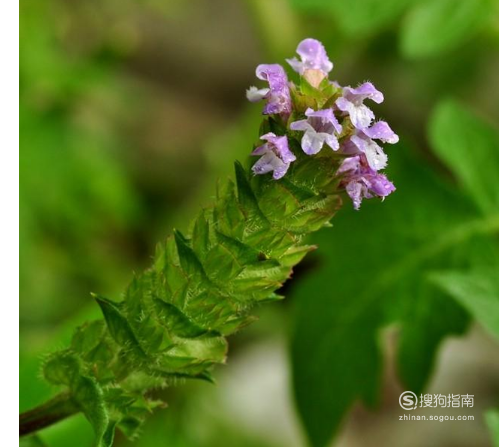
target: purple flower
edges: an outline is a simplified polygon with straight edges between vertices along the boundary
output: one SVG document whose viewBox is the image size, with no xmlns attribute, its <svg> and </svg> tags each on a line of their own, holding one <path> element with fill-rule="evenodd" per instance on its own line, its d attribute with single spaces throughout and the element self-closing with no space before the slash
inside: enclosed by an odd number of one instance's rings
<svg viewBox="0 0 499 447">
<path fill-rule="evenodd" d="M 372 139 L 376 139 L 380 140 L 385 143 L 396 144 L 399 140 L 398 134 L 395 134 L 388 124 L 384 121 L 378 121 L 373 125 L 369 128 L 361 130 L 366 136 Z"/>
<path fill-rule="evenodd" d="M 387 161 L 388 159 L 382 148 L 374 141 L 361 132 L 358 133 L 353 135 L 343 142 L 341 148 L 343 154 L 354 155 L 364 154 L 368 164 L 372 169 L 377 171 L 386 167 Z"/>
<path fill-rule="evenodd" d="M 287 76 L 282 66 L 278 64 L 260 64 L 256 70 L 256 76 L 260 79 L 268 82 L 270 88 L 260 89 L 253 87 L 249 88 L 246 93 L 248 100 L 255 102 L 264 99 L 268 100 L 262 113 L 267 115 L 272 114 L 279 114 L 290 115 L 292 108 L 291 100 Z"/>
<path fill-rule="evenodd" d="M 323 44 L 317 40 L 310 38 L 302 40 L 298 46 L 296 51 L 302 60 L 300 61 L 295 57 L 291 59 L 287 59 L 287 61 L 295 71 L 302 75 L 304 74 L 305 70 L 320 70 L 326 74 L 332 70 L 333 65 L 329 60 Z"/>
<path fill-rule="evenodd" d="M 304 152 L 309 155 L 313 155 L 319 152 L 325 143 L 335 151 L 339 149 L 339 143 L 336 135 L 342 132 L 342 127 L 334 115 L 333 109 L 328 109 L 315 111 L 309 107 L 305 113 L 307 119 L 294 122 L 290 124 L 290 129 L 298 131 L 305 131 L 301 141 L 301 145 Z"/>
<path fill-rule="evenodd" d="M 390 182 L 384 174 L 381 174 L 370 168 L 364 156 L 356 156 L 345 160 L 339 168 L 338 173 L 344 175 L 340 183 L 340 187 L 344 187 L 347 193 L 352 200 L 355 210 L 359 209 L 363 199 L 369 199 L 375 197 L 379 197 L 383 198 L 387 196 L 395 190 L 394 184 Z"/>
<path fill-rule="evenodd" d="M 362 102 L 366 99 L 370 99 L 379 104 L 379 103 L 383 102 L 383 94 L 376 89 L 371 82 L 367 82 L 354 89 L 350 87 L 343 87 L 343 96 L 337 99 L 336 103 L 335 103 L 338 109 L 349 114 L 352 124 L 358 129 L 364 129 L 370 126 L 371 123 L 374 118 L 374 113 Z"/>
<path fill-rule="evenodd" d="M 387 123 L 383 121 L 379 121 L 369 128 L 356 131 L 356 133 L 342 143 L 341 149 L 344 154 L 355 155 L 364 154 L 371 169 L 378 171 L 386 167 L 387 161 L 387 157 L 383 150 L 373 139 L 378 139 L 387 143 L 394 144 L 399 141 L 399 137 L 392 130 Z"/>
<path fill-rule="evenodd" d="M 252 170 L 255 175 L 264 174 L 273 171 L 273 178 L 277 180 L 283 177 L 286 173 L 290 165 L 290 163 L 296 160 L 295 155 L 289 150 L 287 136 L 277 136 L 273 133 L 267 133 L 259 138 L 268 142 L 256 148 L 251 154 L 256 156 L 261 155 L 262 157 L 253 165 Z"/>
</svg>

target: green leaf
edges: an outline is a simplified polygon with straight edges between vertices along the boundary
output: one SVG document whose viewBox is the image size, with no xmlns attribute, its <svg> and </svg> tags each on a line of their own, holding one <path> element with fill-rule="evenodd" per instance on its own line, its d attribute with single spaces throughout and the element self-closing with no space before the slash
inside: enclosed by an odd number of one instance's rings
<svg viewBox="0 0 499 447">
<path fill-rule="evenodd" d="M 186 274 L 191 282 L 202 284 L 207 282 L 206 274 L 201 263 L 183 235 L 178 231 L 174 231 L 175 242 L 177 247 L 180 264 Z"/>
<path fill-rule="evenodd" d="M 114 434 L 114 423 L 109 421 L 107 410 L 103 397 L 102 389 L 92 377 L 79 376 L 77 380 L 72 384 L 71 389 L 73 399 L 77 402 L 83 412 L 93 427 L 96 437 L 96 445 L 99 447 L 111 447 Z"/>
<path fill-rule="evenodd" d="M 414 8 L 407 17 L 403 25 L 401 37 L 401 50 L 407 57 L 416 58 L 432 56 L 457 47 L 468 40 L 486 23 L 486 19 L 493 13 L 494 5 L 493 0 L 427 0 Z"/>
<path fill-rule="evenodd" d="M 20 438 L 19 441 L 19 447 L 48 447 L 38 436 L 34 435 L 35 436 L 29 436 Z"/>
<path fill-rule="evenodd" d="M 473 199 L 484 214 L 498 213 L 499 207 L 499 134 L 497 130 L 483 120 L 471 113 L 458 103 L 451 100 L 440 102 L 430 119 L 429 135 L 432 146 L 437 155 L 443 160 L 456 176 L 459 182 Z"/>
<path fill-rule="evenodd" d="M 206 218 L 205 212 L 201 212 L 198 216 L 195 222 L 192 234 L 192 245 L 193 249 L 200 258 L 200 259 L 204 260 L 209 250 L 211 245 L 210 240 L 209 230 L 209 226 L 208 222 Z"/>
<path fill-rule="evenodd" d="M 88 376 L 84 371 L 83 363 L 76 354 L 68 350 L 53 354 L 46 362 L 44 366 L 44 375 L 47 380 L 56 385 L 64 385 L 69 388 L 71 395 L 71 399 L 79 408 L 84 414 L 91 424 L 95 433 L 97 447 L 111 447 L 114 430 L 114 424 L 110 423 L 108 413 L 104 399 L 102 389 L 95 378 Z"/>
<path fill-rule="evenodd" d="M 259 230 L 262 227 L 267 227 L 267 221 L 260 209 L 257 200 L 249 182 L 248 175 L 240 163 L 236 162 L 235 164 L 236 180 L 238 196 L 238 200 L 242 208 L 242 210 L 252 227 L 256 226 Z"/>
<path fill-rule="evenodd" d="M 319 255 L 328 262 L 314 275 L 300 283 L 295 293 L 295 326 L 291 344 L 294 391 L 299 412 L 313 446 L 321 447 L 327 444 L 351 406 L 360 399 L 369 406 L 377 403 L 383 362 L 380 346 L 381 330 L 388 325 L 399 324 L 398 372 L 404 388 L 417 393 L 422 390 L 433 368 L 435 353 L 441 340 L 447 335 L 463 333 L 469 319 L 462 307 L 428 281 L 428 272 L 452 266 L 466 268 L 480 257 L 490 259 L 496 250 L 490 235 L 499 230 L 499 223 L 494 219 L 477 215 L 475 208 L 451 188 L 444 184 L 416 158 L 407 156 L 407 150 L 400 146 L 391 155 L 392 174 L 397 190 L 381 205 L 370 202 L 362 205 L 362 213 L 344 209 L 334 220 L 334 231 L 322 231 L 313 239 L 320 248 Z"/>
<path fill-rule="evenodd" d="M 159 299 L 155 299 L 154 301 L 157 308 L 157 312 L 159 317 L 170 331 L 181 337 L 190 338 L 198 337 L 207 333 L 207 330 L 198 325 L 190 319 L 177 308 L 171 304 Z"/>
<path fill-rule="evenodd" d="M 128 321 L 118 308 L 117 304 L 105 298 L 95 295 L 94 297 L 101 308 L 103 314 L 108 328 L 111 335 L 118 345 L 132 349 L 135 354 L 141 357 L 145 355 Z"/>
<path fill-rule="evenodd" d="M 485 419 L 489 429 L 494 447 L 499 447 L 499 409 L 490 409 L 485 414 Z"/>
<path fill-rule="evenodd" d="M 499 339 L 499 264 L 492 267 L 486 266 L 469 272 L 461 271 L 440 272 L 432 274 L 431 279 L 446 292 L 453 297 L 474 316 L 475 319 L 491 334 Z"/>
<path fill-rule="evenodd" d="M 315 13 L 327 13 L 336 20 L 338 25 L 344 33 L 350 36 L 357 37 L 375 32 L 387 26 L 395 19 L 402 14 L 405 9 L 412 4 L 415 0 L 351 0 L 347 1 L 337 0 L 292 0 L 291 3 L 298 9 Z"/>
</svg>

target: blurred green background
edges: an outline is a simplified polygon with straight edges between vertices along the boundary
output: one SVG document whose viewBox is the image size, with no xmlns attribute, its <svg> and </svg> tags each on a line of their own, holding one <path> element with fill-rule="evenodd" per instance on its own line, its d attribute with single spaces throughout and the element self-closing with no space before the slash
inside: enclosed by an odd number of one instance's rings
<svg viewBox="0 0 499 447">
<path fill-rule="evenodd" d="M 366 203 L 358 213 L 345 206 L 331 228 L 314 237 L 321 249 L 302 264 L 285 290 L 288 300 L 259 310 L 260 321 L 232 339 L 228 365 L 215 372 L 219 384 L 189 383 L 164 391 L 169 407 L 150 418 L 134 444 L 118 435 L 116 446 L 302 446 L 307 442 L 300 415 L 315 446 L 323 444 L 335 433 L 334 446 L 490 446 L 499 417 L 490 410 L 499 404 L 499 253 L 499 138 L 495 126 L 499 121 L 499 2 L 495 0 L 210 0 L 86 0 L 21 0 L 20 107 L 21 130 L 20 231 L 20 406 L 23 411 L 54 394 L 38 375 L 44 353 L 64 345 L 75 325 L 99 313 L 89 294 L 93 291 L 117 299 L 134 272 L 147 267 L 156 242 L 165 237 L 174 226 L 182 228 L 214 191 L 216 179 L 230 175 L 234 159 L 245 159 L 258 135 L 261 107 L 245 103 L 245 88 L 255 84 L 254 69 L 260 63 L 285 62 L 305 36 L 322 40 L 335 66 L 332 76 L 345 86 L 369 79 L 384 93 L 386 102 L 374 109 L 401 137 L 401 144 L 386 149 L 392 161 L 388 173 L 399 189 L 384 204 Z M 459 414 L 475 414 L 473 422 L 399 422 L 398 397 L 405 385 L 424 392 L 475 394 L 475 408 Z M 80 415 L 42 432 L 41 437 L 48 446 L 91 446 L 93 430 Z"/>
</svg>

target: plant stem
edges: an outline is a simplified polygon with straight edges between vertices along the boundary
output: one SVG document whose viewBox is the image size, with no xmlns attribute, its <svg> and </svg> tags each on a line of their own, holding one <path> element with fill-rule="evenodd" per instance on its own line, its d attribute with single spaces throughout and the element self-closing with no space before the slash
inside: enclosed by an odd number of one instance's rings
<svg viewBox="0 0 499 447">
<path fill-rule="evenodd" d="M 68 393 L 61 393 L 43 404 L 30 410 L 20 414 L 19 419 L 19 436 L 27 435 L 58 422 L 78 412 L 79 410 L 78 406 L 72 401 Z"/>
</svg>

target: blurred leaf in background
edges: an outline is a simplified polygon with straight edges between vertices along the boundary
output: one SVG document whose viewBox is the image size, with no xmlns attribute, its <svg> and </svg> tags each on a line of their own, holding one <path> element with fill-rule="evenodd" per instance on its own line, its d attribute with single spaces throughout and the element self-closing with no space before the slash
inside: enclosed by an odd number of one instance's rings
<svg viewBox="0 0 499 447">
<path fill-rule="evenodd" d="M 494 26 L 492 16 L 497 13 L 498 4 L 497 0 L 351 0 L 347 2 L 339 0 L 290 0 L 292 5 L 301 11 L 317 15 L 325 13 L 335 22 L 343 34 L 356 41 L 392 26 L 397 19 L 402 17 L 400 36 L 400 45 L 403 55 L 412 58 L 422 58 L 439 54 L 455 48 L 473 38 L 481 31 Z"/>
<path fill-rule="evenodd" d="M 21 323 L 48 324 L 74 311 L 88 295 L 89 284 L 107 289 L 115 282 L 127 248 L 120 253 L 111 251 L 110 241 L 134 226 L 138 220 L 139 204 L 123 164 L 115 155 L 120 141 L 97 129 L 92 129 L 82 123 L 78 115 L 85 99 L 100 86 L 111 83 L 110 64 L 97 62 L 91 63 L 80 57 L 72 57 L 61 48 L 56 36 L 56 29 L 47 27 L 44 21 L 59 11 L 54 4 L 28 1 L 22 3 L 21 64 L 21 112 L 20 195 L 21 229 Z M 99 273 L 106 269 L 106 278 Z"/>
<path fill-rule="evenodd" d="M 469 271 L 453 271 L 436 273 L 432 275 L 432 280 L 445 291 L 452 296 L 481 324 L 494 336 L 499 338 L 499 264 L 488 265 L 480 269 Z"/>
<path fill-rule="evenodd" d="M 451 101 L 445 101 L 439 105 L 430 122 L 430 139 L 436 152 L 451 169 L 459 183 L 484 216 L 491 220 L 492 225 L 499 225 L 499 182 L 497 181 L 499 173 L 499 133 L 492 126 L 475 116 L 461 105 Z M 432 276 L 435 283 L 461 303 L 473 317 L 495 336 L 499 338 L 499 257 L 481 268 L 468 271 L 453 271 L 436 273 Z"/>
<path fill-rule="evenodd" d="M 401 145 L 392 151 L 390 170 L 399 190 L 381 207 L 366 205 L 361 213 L 345 212 L 334 220 L 334 231 L 323 233 L 318 242 L 327 264 L 321 271 L 300 284 L 296 293 L 295 328 L 292 344 L 295 395 L 302 418 L 314 446 L 325 446 L 350 406 L 358 398 L 371 407 L 379 400 L 383 361 L 380 329 L 395 322 L 399 328 L 397 369 L 403 388 L 420 394 L 432 371 L 437 349 L 444 336 L 463 333 L 469 319 L 461 305 L 436 288 L 428 278 L 432 271 L 453 268 L 460 269 L 471 268 L 497 275 L 499 270 L 489 267 L 499 265 L 499 248 L 494 236 L 499 230 L 499 208 L 495 205 L 497 176 L 487 174 L 499 172 L 497 134 L 493 129 L 453 102 L 440 105 L 431 122 L 431 136 L 438 152 L 460 180 L 463 172 L 466 189 L 477 192 L 468 199 L 453 184 L 447 185 L 418 158 L 407 158 L 408 149 Z M 483 306 L 498 299 L 482 292 Z M 468 308 L 473 295 L 468 295 Z M 495 280 L 489 279 L 491 288 Z"/>
<path fill-rule="evenodd" d="M 491 23 L 491 19 L 497 7 L 495 0 L 427 0 L 420 2 L 410 11 L 403 24 L 401 38 L 401 49 L 404 55 L 414 58 L 433 56 L 457 47 L 461 44 L 465 43 Z"/>
<path fill-rule="evenodd" d="M 339 0 L 291 0 L 291 4 L 299 10 L 317 14 L 324 13 L 328 14 L 331 20 L 335 21 L 342 32 L 350 37 L 358 39 L 375 32 L 393 23 L 407 8 L 419 0 L 351 0 L 347 2 Z"/>
<path fill-rule="evenodd" d="M 499 447 L 499 410 L 489 410 L 486 414 L 485 416 L 490 429 L 492 435 L 493 445 L 495 447 Z"/>
</svg>

